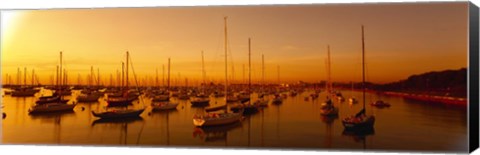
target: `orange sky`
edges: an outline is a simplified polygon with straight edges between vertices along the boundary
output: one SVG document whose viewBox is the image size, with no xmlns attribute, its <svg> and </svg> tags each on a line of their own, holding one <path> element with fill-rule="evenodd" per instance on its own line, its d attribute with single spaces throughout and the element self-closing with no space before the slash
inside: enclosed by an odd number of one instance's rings
<svg viewBox="0 0 480 155">
<path fill-rule="evenodd" d="M 167 63 L 168 56 L 172 59 L 172 78 L 177 78 L 180 73 L 183 82 L 185 77 L 201 79 L 201 50 L 205 52 L 207 78 L 224 79 L 223 30 L 223 17 L 228 15 L 228 32 L 231 56 L 228 60 L 230 66 L 233 60 L 236 80 L 243 80 L 243 64 L 248 65 L 248 38 L 252 37 L 252 78 L 257 81 L 261 79 L 261 55 L 265 54 L 266 81 L 277 82 L 277 65 L 280 65 L 280 76 L 282 81 L 318 81 L 326 79 L 325 64 L 327 44 L 331 45 L 332 81 L 361 81 L 361 37 L 360 24 L 365 25 L 368 80 L 377 83 L 385 83 L 404 79 L 411 75 L 435 70 L 456 69 L 467 66 L 467 2 L 448 3 L 377 4 L 364 5 L 358 4 L 291 6 L 248 6 L 226 7 L 170 7 L 148 8 L 73 9 L 14 11 L 2 11 L 2 27 L 1 40 L 2 82 L 6 74 L 10 74 L 15 82 L 18 67 L 27 67 L 29 75 L 34 68 L 42 83 L 49 83 L 59 60 L 59 51 L 64 51 L 64 65 L 69 72 L 69 80 L 76 84 L 79 73 L 84 80 L 92 64 L 95 69 L 99 68 L 102 77 L 107 78 L 121 68 L 121 63 L 125 58 L 125 51 L 130 51 L 135 70 L 139 78 L 155 77 L 155 69 L 158 68 L 160 79 L 162 78 L 162 65 Z"/>
</svg>

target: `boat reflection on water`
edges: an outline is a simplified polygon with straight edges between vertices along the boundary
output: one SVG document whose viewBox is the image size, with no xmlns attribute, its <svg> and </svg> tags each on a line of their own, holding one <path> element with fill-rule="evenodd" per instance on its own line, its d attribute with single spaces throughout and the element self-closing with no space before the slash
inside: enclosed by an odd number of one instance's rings
<svg viewBox="0 0 480 155">
<path fill-rule="evenodd" d="M 193 137 L 198 137 L 202 140 L 206 142 L 223 141 L 227 142 L 227 132 L 232 130 L 236 128 L 242 127 L 242 122 L 237 122 L 232 124 L 217 126 L 195 127 L 193 133 Z"/>
<path fill-rule="evenodd" d="M 365 129 L 357 130 L 351 130 L 345 129 L 342 134 L 343 136 L 347 136 L 352 138 L 355 142 L 362 142 L 363 144 L 363 149 L 366 149 L 366 138 L 367 136 L 371 136 L 375 134 L 375 132 L 374 128 L 363 128 Z"/>
<path fill-rule="evenodd" d="M 44 120 L 53 119 L 59 119 L 61 117 L 76 115 L 74 111 L 57 111 L 59 112 L 42 113 L 30 113 L 29 116 L 33 119 L 40 119 Z"/>
<path fill-rule="evenodd" d="M 329 116 L 321 115 L 321 121 L 327 124 L 327 125 L 331 125 L 334 121 L 335 120 L 336 120 L 340 117 L 337 115 L 333 115 Z"/>
<path fill-rule="evenodd" d="M 320 114 L 321 118 L 321 121 L 326 124 L 326 129 L 325 133 L 326 133 L 325 143 L 325 147 L 330 148 L 332 148 L 334 131 L 333 127 L 333 123 L 339 118 L 338 115 L 324 115 Z"/>
<path fill-rule="evenodd" d="M 128 143 L 128 136 L 127 138 L 128 132 L 128 124 L 130 124 L 136 122 L 143 122 L 140 130 L 136 139 L 136 144 L 137 146 L 140 142 L 140 137 L 141 137 L 144 125 L 144 121 L 142 117 L 138 116 L 140 117 L 117 118 L 108 118 L 110 119 L 103 118 L 93 121 L 91 127 L 93 128 L 95 125 L 100 124 L 108 126 L 106 125 L 112 125 L 119 128 L 121 132 L 120 133 L 120 139 L 119 144 L 127 145 Z"/>
<path fill-rule="evenodd" d="M 40 120 L 40 122 L 44 123 L 53 124 L 53 139 L 52 143 L 57 144 L 62 144 L 61 139 L 62 141 L 62 129 L 62 122 L 66 122 L 61 120 L 63 119 L 61 118 L 71 117 L 75 117 L 75 112 L 73 111 L 57 111 L 59 112 L 43 113 L 33 113 L 29 114 L 29 115 L 32 120 L 36 120 L 36 119 Z"/>
<path fill-rule="evenodd" d="M 116 118 L 105 119 L 107 118 L 98 119 L 92 122 L 92 126 L 95 126 L 97 124 L 126 124 L 136 122 L 143 122 L 144 120 L 143 118 L 139 116 L 139 117 L 120 118 L 116 119 Z"/>
</svg>

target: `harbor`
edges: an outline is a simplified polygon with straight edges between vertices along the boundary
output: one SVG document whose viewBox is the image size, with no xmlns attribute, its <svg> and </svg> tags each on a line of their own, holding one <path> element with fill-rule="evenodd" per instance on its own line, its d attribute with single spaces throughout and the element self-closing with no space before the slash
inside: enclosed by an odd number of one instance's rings
<svg viewBox="0 0 480 155">
<path fill-rule="evenodd" d="M 264 13 L 262 9 L 255 7 L 225 9 L 208 7 L 201 13 L 185 8 L 154 9 L 132 8 L 89 10 L 69 10 L 68 16 L 45 10 L 6 13 L 10 20 L 18 16 L 18 33 L 6 35 L 10 38 L 2 49 L 2 144 L 161 147 L 276 149 L 397 151 L 440 152 L 462 153 L 468 149 L 467 110 L 469 102 L 467 98 L 467 55 L 458 51 L 464 50 L 464 32 L 443 32 L 450 27 L 427 22 L 441 28 L 426 30 L 422 27 L 412 30 L 402 30 L 418 37 L 407 37 L 389 33 L 399 31 L 396 24 L 375 22 L 380 14 L 369 7 L 351 6 L 369 15 L 367 21 L 362 14 L 341 12 L 341 7 L 333 5 L 324 7 L 296 6 L 289 9 L 281 7 L 265 7 L 278 14 L 264 14 L 272 20 L 264 24 L 263 18 L 248 13 Z M 464 8 L 464 3 L 429 5 L 434 10 L 442 10 L 447 5 L 453 8 Z M 335 19 L 329 9 L 348 20 L 340 20 L 343 24 L 324 22 Z M 439 38 L 452 40 L 452 45 L 440 46 L 434 41 Z M 425 22 L 422 18 L 398 18 L 402 24 L 414 21 Z M 452 9 L 446 18 L 465 15 L 458 9 Z M 456 21 L 446 23 L 464 27 L 464 22 Z M 433 11 L 424 16 L 440 17 Z M 27 41 L 23 38 L 42 40 L 41 42 Z M 66 29 L 49 29 L 58 25 Z M 428 40 L 421 37 L 439 35 Z M 29 29 L 24 25 L 39 25 Z M 411 8 L 406 5 L 390 7 Z M 431 47 L 442 48 L 440 53 Z M 393 15 L 404 16 L 393 11 Z"/>
</svg>

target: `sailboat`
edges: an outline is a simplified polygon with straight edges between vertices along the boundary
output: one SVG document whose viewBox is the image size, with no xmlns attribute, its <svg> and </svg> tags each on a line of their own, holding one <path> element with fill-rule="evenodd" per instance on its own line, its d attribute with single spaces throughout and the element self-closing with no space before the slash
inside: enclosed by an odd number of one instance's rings
<svg viewBox="0 0 480 155">
<path fill-rule="evenodd" d="M 263 90 L 264 80 L 264 74 L 265 70 L 264 63 L 264 56 L 262 53 L 262 91 L 262 95 L 259 95 L 258 100 L 254 102 L 254 105 L 257 105 L 261 107 L 267 107 L 269 102 L 269 100 L 264 98 L 265 91 Z M 249 72 L 249 84 L 250 86 L 250 76 L 251 76 Z M 249 70 L 250 72 L 250 60 L 249 62 Z M 278 73 L 279 71 L 279 66 L 278 68 Z"/>
<path fill-rule="evenodd" d="M 335 107 L 333 104 L 332 100 L 328 98 L 326 102 L 325 100 L 325 103 L 323 103 L 321 108 L 320 110 L 320 114 L 324 116 L 337 116 L 339 111 L 338 107 Z"/>
<path fill-rule="evenodd" d="M 239 97 L 241 101 L 241 103 L 234 105 L 235 106 L 230 109 L 236 112 L 242 109 L 244 110 L 244 114 L 252 114 L 258 112 L 258 108 L 260 103 L 258 102 L 256 102 L 261 100 L 258 100 L 253 104 L 252 105 L 250 101 L 251 89 L 251 74 L 249 74 L 249 81 L 248 88 L 248 92 L 246 92 L 246 95 L 241 95 L 244 97 Z M 251 50 L 251 42 L 250 37 L 248 41 L 249 45 L 249 60 L 250 60 Z M 250 66 L 250 61 L 249 62 L 249 73 L 251 69 Z M 246 102 L 249 102 L 248 104 L 244 103 Z M 262 56 L 262 61 L 263 59 L 263 54 Z M 242 101 L 242 100 L 246 100 L 247 101 Z M 267 103 L 268 105 L 268 100 Z"/>
<path fill-rule="evenodd" d="M 67 100 L 62 99 L 62 96 L 60 92 L 62 91 L 62 88 L 59 83 L 57 83 L 57 90 L 50 96 L 43 96 L 39 97 L 39 98 L 36 102 L 36 104 L 40 104 L 55 103 L 66 103 L 69 101 Z M 57 75 L 59 75 L 58 72 L 58 65 L 57 68 Z M 57 77 L 58 82 L 61 80 L 58 80 L 59 78 Z"/>
<path fill-rule="evenodd" d="M 26 72 L 27 72 L 26 68 L 25 67 L 24 76 L 24 86 L 22 86 L 19 88 L 15 89 L 12 93 L 12 97 L 30 97 L 34 96 L 37 92 L 35 89 L 27 87 L 26 77 L 27 78 Z M 19 71 L 20 73 L 20 70 Z"/>
<path fill-rule="evenodd" d="M 155 93 L 153 98 L 152 101 L 153 102 L 165 102 L 170 101 L 170 94 L 168 90 L 170 83 L 169 84 L 170 70 L 170 57 L 168 60 L 168 85 L 166 90 L 161 90 L 160 93 Z M 165 76 L 163 76 L 163 80 L 165 84 Z M 163 65 L 163 70 L 164 70 L 165 67 Z M 165 71 L 163 71 L 163 73 L 164 74 Z M 158 77 L 157 78 L 158 80 Z"/>
<path fill-rule="evenodd" d="M 46 113 L 64 111 L 73 111 L 73 110 L 76 105 L 77 104 L 66 104 L 65 100 L 62 99 L 64 98 L 60 95 L 62 90 L 62 78 L 63 77 L 59 76 L 59 83 L 61 83 L 57 86 L 60 87 L 58 95 L 59 99 L 54 101 L 56 101 L 57 102 L 53 102 L 42 104 L 37 103 L 37 104 L 33 106 L 28 110 L 29 114 L 40 113 Z M 62 67 L 62 52 L 60 52 L 60 74 L 58 75 L 61 75 Z"/>
<path fill-rule="evenodd" d="M 100 97 L 104 95 L 98 92 L 94 92 L 90 91 L 91 87 L 91 83 L 93 80 L 93 67 L 92 65 L 91 70 L 90 81 L 88 87 L 89 88 L 85 91 L 81 91 L 83 92 L 77 97 L 77 101 L 80 102 L 86 102 L 84 103 L 91 102 L 97 102 Z"/>
<path fill-rule="evenodd" d="M 193 106 L 205 106 L 209 105 L 210 101 L 209 97 L 205 95 L 205 87 L 206 83 L 205 81 L 205 77 L 206 71 L 205 73 L 204 59 L 204 55 L 202 50 L 202 77 L 203 81 L 202 88 L 202 93 L 198 95 L 192 99 L 191 98 L 190 102 L 192 105 Z"/>
<path fill-rule="evenodd" d="M 122 93 L 123 93 L 121 97 L 114 97 L 108 96 L 107 100 L 108 106 L 112 107 L 115 106 L 126 106 L 131 105 L 133 101 L 137 99 L 137 96 L 135 95 L 131 95 L 129 92 L 129 87 L 128 89 L 129 83 L 128 75 L 129 57 L 129 53 L 127 50 L 126 55 L 126 69 L 125 67 L 126 72 L 125 77 L 126 77 L 125 84 L 126 85 Z M 123 68 L 123 64 L 122 67 Z M 122 70 L 123 73 L 123 69 Z"/>
<path fill-rule="evenodd" d="M 228 125 L 205 127 L 199 128 L 201 127 L 195 127 L 194 129 L 193 136 L 196 137 L 198 136 L 200 138 L 204 141 L 207 142 L 211 142 L 224 141 L 226 144 L 228 140 L 228 132 L 235 129 L 243 127 L 241 122 L 234 122 L 236 123 L 228 124 Z M 227 146 L 227 144 L 224 145 Z"/>
<path fill-rule="evenodd" d="M 93 116 L 98 117 L 102 119 L 111 119 L 122 118 L 137 117 L 144 112 L 145 108 L 137 109 L 127 109 L 128 104 L 131 104 L 132 101 L 138 97 L 134 96 L 133 100 L 132 97 L 128 95 L 128 79 L 129 54 L 128 50 L 126 53 L 127 57 L 126 62 L 127 62 L 126 66 L 126 86 L 124 89 L 124 94 L 123 98 L 114 98 L 115 100 L 110 99 L 108 100 L 107 101 L 110 107 L 113 102 L 115 106 L 121 105 L 126 107 L 123 109 L 108 110 L 104 112 L 98 112 L 92 111 Z"/>
<path fill-rule="evenodd" d="M 154 111 L 158 111 L 171 110 L 175 110 L 179 103 L 173 103 L 168 101 L 166 102 L 155 102 L 151 104 L 153 112 Z"/>
<path fill-rule="evenodd" d="M 249 82 L 248 91 L 241 91 L 237 96 L 238 99 L 242 105 L 246 108 L 246 112 L 256 112 L 256 107 L 253 107 L 250 103 L 252 91 L 251 90 L 251 84 L 249 80 Z M 251 49 L 250 42 L 251 44 L 250 37 L 248 42 L 249 44 L 249 63 L 250 61 L 250 57 Z M 244 104 L 248 102 L 250 104 Z"/>
<path fill-rule="evenodd" d="M 323 103 L 322 104 L 320 112 L 321 115 L 326 116 L 337 116 L 339 111 L 338 107 L 335 107 L 333 104 L 333 102 L 327 94 L 327 98 L 325 102 Z M 331 46 L 327 45 L 327 63 L 328 81 L 328 85 L 331 87 L 327 87 L 327 93 L 332 91 L 330 76 L 330 47 Z"/>
<path fill-rule="evenodd" d="M 341 121 L 346 130 L 357 130 L 372 129 L 374 125 L 375 119 L 376 118 L 372 115 L 366 115 L 365 102 L 366 97 L 365 96 L 365 51 L 364 32 L 364 28 L 362 24 L 361 28 L 362 32 L 362 74 L 363 104 L 363 109 L 355 115 L 350 117 L 345 118 Z"/>
<path fill-rule="evenodd" d="M 238 112 L 234 113 L 228 113 L 228 112 L 227 108 L 225 108 L 223 113 L 208 113 L 204 115 L 200 116 L 195 115 L 193 119 L 193 124 L 200 127 L 209 126 L 225 125 L 234 123 L 239 121 L 242 119 L 243 109 Z M 227 94 L 228 88 L 227 90 L 228 86 L 227 57 L 227 17 L 224 17 L 225 25 L 225 84 L 224 88 L 225 90 L 225 94 Z M 225 100 L 227 103 L 227 97 L 226 95 Z"/>
<path fill-rule="evenodd" d="M 283 103 L 283 97 L 279 94 L 281 93 L 277 91 L 274 96 L 272 100 L 272 103 L 278 105 Z M 266 68 L 265 67 L 263 55 L 262 53 L 262 68 Z M 263 77 L 262 81 L 266 81 L 264 80 L 265 76 L 266 75 L 261 75 L 263 76 L 262 79 Z M 266 69 L 262 69 L 264 70 Z"/>
<path fill-rule="evenodd" d="M 170 98 L 168 94 L 162 94 L 164 93 L 156 95 L 155 95 L 152 100 L 152 102 L 166 102 L 170 100 Z"/>
<path fill-rule="evenodd" d="M 161 111 L 174 110 L 177 108 L 178 104 L 179 103 L 174 103 L 170 101 L 169 91 L 162 91 L 160 94 L 155 96 L 152 100 L 151 107 L 152 107 L 152 111 Z M 169 70 L 168 74 L 170 74 L 170 59 L 168 59 L 168 70 Z"/>
</svg>

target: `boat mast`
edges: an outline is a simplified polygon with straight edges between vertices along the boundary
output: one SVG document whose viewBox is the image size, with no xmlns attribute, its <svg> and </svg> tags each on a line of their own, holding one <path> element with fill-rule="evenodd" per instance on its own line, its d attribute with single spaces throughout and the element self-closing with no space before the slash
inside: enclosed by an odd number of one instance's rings
<svg viewBox="0 0 480 155">
<path fill-rule="evenodd" d="M 265 71 L 264 60 L 264 56 L 262 53 L 262 90 L 263 88 L 263 87 L 265 79 L 265 74 L 264 69 Z"/>
<path fill-rule="evenodd" d="M 129 79 L 128 76 L 129 62 L 129 53 L 127 50 L 126 55 L 126 92 L 128 96 Z"/>
<path fill-rule="evenodd" d="M 242 64 L 242 83 L 243 85 L 246 81 L 245 80 L 245 64 Z"/>
<path fill-rule="evenodd" d="M 362 34 L 362 79 L 363 95 L 363 108 L 365 111 L 365 52 L 364 35 L 364 27 L 362 24 L 361 28 Z"/>
<path fill-rule="evenodd" d="M 228 92 L 227 88 L 228 90 L 228 75 L 227 70 L 228 72 L 227 59 L 227 18 L 225 15 L 224 20 L 224 30 L 225 34 L 224 38 L 225 37 L 224 41 L 225 63 L 225 88 L 224 86 L 225 92 L 225 101 L 227 101 Z"/>
<path fill-rule="evenodd" d="M 59 73 L 59 77 L 58 75 L 59 79 L 60 91 L 59 90 L 60 94 L 59 94 L 60 96 L 61 101 L 63 99 L 62 90 L 63 85 L 62 82 L 62 61 L 63 53 L 64 52 L 60 51 L 60 62 Z"/>
<path fill-rule="evenodd" d="M 162 68 L 162 84 L 164 88 L 165 86 L 165 66 L 163 63 Z"/>
<path fill-rule="evenodd" d="M 158 89 L 159 84 L 158 86 L 158 68 L 156 68 L 156 78 L 155 85 Z"/>
<path fill-rule="evenodd" d="M 115 80 L 116 84 L 115 83 L 116 87 L 122 86 L 121 85 L 121 79 L 120 75 L 121 77 L 120 72 L 117 68 L 116 73 L 116 82 Z"/>
<path fill-rule="evenodd" d="M 27 70 L 25 66 L 24 68 L 24 86 L 28 85 L 27 84 L 26 80 L 27 74 Z"/>
<path fill-rule="evenodd" d="M 204 53 L 202 50 L 201 54 L 202 52 L 202 71 L 203 85 L 203 93 L 205 93 L 205 83 L 206 85 L 205 81 L 206 75 L 204 63 Z"/>
<path fill-rule="evenodd" d="M 280 67 L 281 66 L 277 65 L 277 81 L 279 85 L 281 84 L 280 81 Z"/>
<path fill-rule="evenodd" d="M 100 79 L 99 68 L 97 68 L 97 88 L 99 88 L 100 84 Z"/>
<path fill-rule="evenodd" d="M 79 74 L 77 74 L 77 85 L 80 86 L 81 80 L 81 75 Z"/>
<path fill-rule="evenodd" d="M 34 68 L 33 70 L 32 68 L 32 80 L 31 78 L 32 82 L 32 87 L 34 86 L 34 82 L 35 76 L 34 78 L 35 72 Z"/>
<path fill-rule="evenodd" d="M 16 83 L 18 86 L 21 85 L 20 79 L 21 77 L 19 76 L 21 76 L 20 72 L 20 68 L 18 67 L 17 67 L 17 78 Z"/>
<path fill-rule="evenodd" d="M 56 78 L 55 85 L 57 90 L 55 91 L 59 91 L 60 90 L 59 85 L 59 65 L 57 65 L 56 68 Z"/>
<path fill-rule="evenodd" d="M 110 73 L 110 87 L 113 87 L 114 83 L 113 85 L 113 75 L 114 74 Z"/>
<path fill-rule="evenodd" d="M 167 89 L 171 88 L 170 87 L 170 58 L 168 58 L 168 71 L 167 84 Z"/>
<path fill-rule="evenodd" d="M 89 85 L 88 86 L 90 90 L 92 83 L 93 85 L 93 74 L 94 76 L 93 66 L 91 66 L 91 74 L 89 78 Z"/>
<path fill-rule="evenodd" d="M 64 69 L 64 76 L 63 74 L 64 78 L 63 76 L 63 82 L 66 87 L 67 84 L 67 80 L 68 76 L 67 78 L 67 72 L 65 68 Z"/>
<path fill-rule="evenodd" d="M 332 91 L 331 73 L 331 64 L 330 51 L 330 47 L 331 46 L 327 45 L 327 65 L 328 69 L 327 67 L 328 77 L 328 92 L 331 93 Z"/>
<path fill-rule="evenodd" d="M 125 86 L 124 88 L 125 82 L 125 77 L 124 79 L 125 75 L 125 71 L 124 73 L 125 69 L 125 65 L 123 61 L 122 63 L 122 71 L 121 86 L 122 90 L 123 88 L 122 94 L 125 90 Z"/>
<path fill-rule="evenodd" d="M 251 39 L 250 37 L 248 41 L 249 49 L 249 78 L 248 83 L 249 87 L 248 92 L 250 96 L 251 92 Z"/>
</svg>

